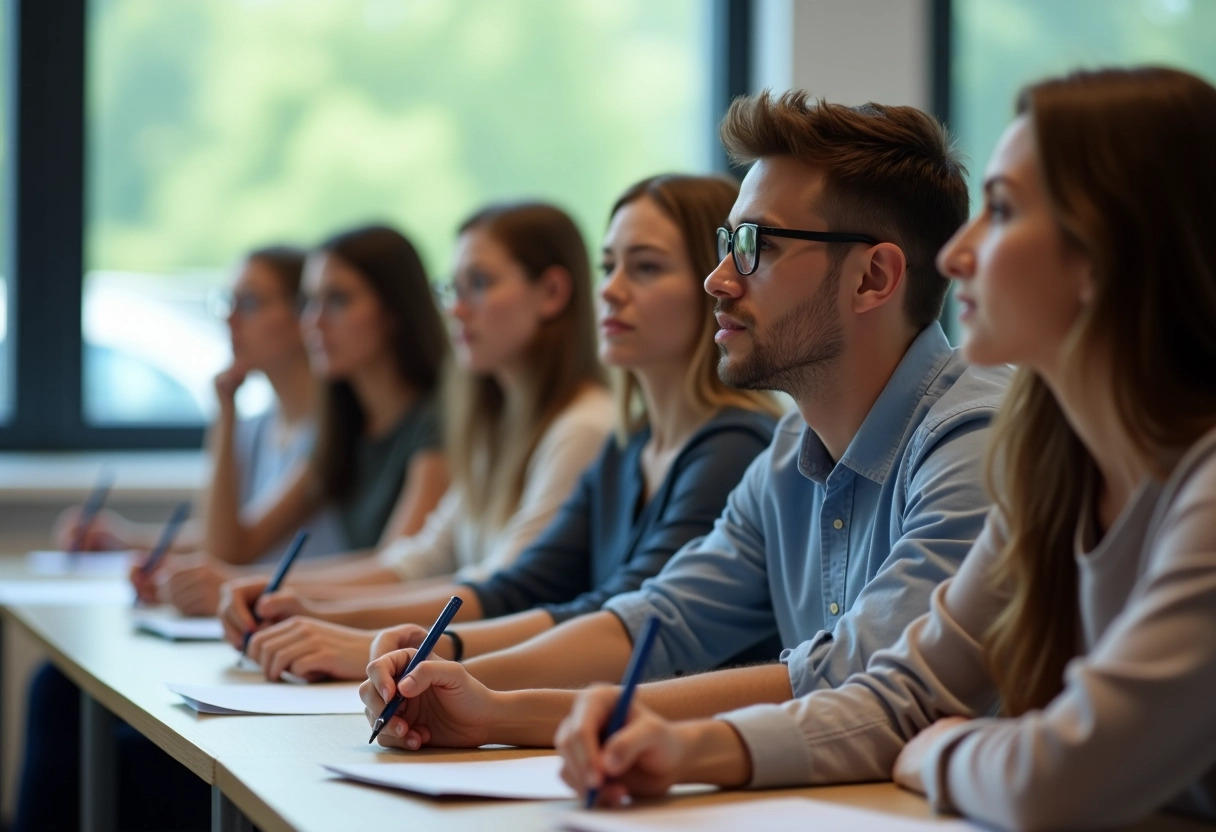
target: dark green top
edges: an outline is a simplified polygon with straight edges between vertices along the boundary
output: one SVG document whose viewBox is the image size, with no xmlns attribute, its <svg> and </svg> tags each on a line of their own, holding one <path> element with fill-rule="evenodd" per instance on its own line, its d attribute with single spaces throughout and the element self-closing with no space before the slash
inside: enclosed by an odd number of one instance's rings
<svg viewBox="0 0 1216 832">
<path fill-rule="evenodd" d="M 356 452 L 355 484 L 350 497 L 337 507 L 342 528 L 351 547 L 355 549 L 372 548 L 378 544 L 403 488 L 409 465 L 415 453 L 438 450 L 441 446 L 441 431 L 438 402 L 431 396 L 416 403 L 388 433 L 374 438 L 365 437 L 360 440 Z"/>
</svg>

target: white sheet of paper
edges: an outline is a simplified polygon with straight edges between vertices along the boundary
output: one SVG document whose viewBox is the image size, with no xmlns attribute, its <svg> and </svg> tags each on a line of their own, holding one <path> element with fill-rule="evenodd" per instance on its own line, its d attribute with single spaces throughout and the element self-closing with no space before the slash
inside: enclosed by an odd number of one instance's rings
<svg viewBox="0 0 1216 832">
<path fill-rule="evenodd" d="M 133 616 L 133 623 L 136 629 L 176 641 L 219 641 L 223 639 L 223 628 L 219 618 L 194 618 L 167 616 L 148 613 L 138 613 Z"/>
<path fill-rule="evenodd" d="M 544 800 L 576 798 L 576 793 L 559 778 L 560 758 L 554 755 L 505 760 L 460 762 L 417 762 L 383 763 L 323 766 L 328 770 L 344 777 L 366 783 L 435 796 L 470 796 L 515 799 Z"/>
<path fill-rule="evenodd" d="M 135 597 L 134 591 L 129 583 L 114 581 L 49 579 L 33 581 L 0 581 L 0 603 L 12 605 L 46 606 L 59 605 L 91 605 L 132 604 Z"/>
<path fill-rule="evenodd" d="M 201 684 L 165 683 L 169 689 L 183 698 L 188 705 L 201 713 L 220 714 L 262 714 L 285 715 L 338 714 L 362 714 L 364 707 L 358 695 L 359 683 L 344 682 L 303 685 L 263 682 L 251 684 Z"/>
<path fill-rule="evenodd" d="M 33 575 L 59 576 L 126 577 L 135 553 L 131 551 L 87 552 L 72 554 L 62 551 L 37 550 L 29 552 L 27 559 L 27 567 Z"/>
<path fill-rule="evenodd" d="M 811 829 L 829 829 L 833 832 L 872 832 L 875 828 L 888 832 L 941 832 L 945 830 L 978 830 L 982 828 L 957 819 L 917 819 L 806 798 L 775 798 L 732 803 L 687 807 L 627 808 L 619 810 L 572 811 L 561 818 L 561 828 L 577 832 L 736 832 L 740 829 L 761 828 L 768 832 L 804 832 Z"/>
</svg>

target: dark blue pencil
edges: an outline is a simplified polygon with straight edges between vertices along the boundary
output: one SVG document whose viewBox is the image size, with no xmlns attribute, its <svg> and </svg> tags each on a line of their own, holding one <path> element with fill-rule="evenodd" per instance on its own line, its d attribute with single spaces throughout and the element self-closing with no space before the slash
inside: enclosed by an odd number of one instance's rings
<svg viewBox="0 0 1216 832">
<path fill-rule="evenodd" d="M 416 666 L 427 658 L 462 604 L 462 598 L 453 595 L 425 637 L 415 654 L 395 681 L 399 684 Z M 374 741 L 381 730 L 391 719 L 400 705 L 405 701 L 399 690 L 386 705 L 374 724 L 369 744 Z"/>
<path fill-rule="evenodd" d="M 190 511 L 191 506 L 189 501 L 181 501 L 175 508 L 165 526 L 159 539 L 140 569 L 142 575 L 147 576 L 153 571 L 170 549 Z"/>
<path fill-rule="evenodd" d="M 250 605 L 250 611 L 256 623 L 261 623 L 255 611 L 257 602 L 263 595 L 277 591 L 296 557 L 304 546 L 309 534 L 307 529 L 302 528 L 297 533 L 279 563 L 269 582 Z M 241 655 L 238 664 L 244 659 L 253 631 L 245 633 Z"/>
<path fill-rule="evenodd" d="M 636 687 L 641 681 L 645 665 L 659 629 L 659 618 L 653 615 L 648 618 L 636 643 L 622 680 L 622 692 L 611 715 L 600 735 L 601 746 L 624 725 Z M 598 789 L 593 788 L 588 791 L 585 803 L 585 809 L 592 809 L 598 796 Z"/>
<path fill-rule="evenodd" d="M 114 480 L 114 474 L 107 468 L 102 470 L 94 487 L 82 507 L 76 533 L 68 550 L 69 555 L 78 554 L 83 546 L 89 528 L 104 504 Z"/>
</svg>

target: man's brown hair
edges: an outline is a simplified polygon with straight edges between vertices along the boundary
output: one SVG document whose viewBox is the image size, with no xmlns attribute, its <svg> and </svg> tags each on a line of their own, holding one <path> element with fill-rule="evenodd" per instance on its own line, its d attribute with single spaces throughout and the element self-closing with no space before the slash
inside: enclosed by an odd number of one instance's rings
<svg viewBox="0 0 1216 832">
<path fill-rule="evenodd" d="M 945 128 L 931 116 L 913 107 L 874 105 L 848 106 L 812 99 L 805 91 L 789 91 L 775 98 L 766 90 L 755 96 L 735 98 L 720 127 L 720 137 L 727 152 L 736 164 L 748 164 L 762 157 L 790 156 L 823 170 L 825 177 L 824 199 L 815 209 L 829 222 L 829 230 L 867 234 L 900 246 L 908 263 L 905 314 L 918 330 L 940 317 L 948 282 L 936 269 L 935 258 L 939 250 L 969 216 L 965 167 L 956 158 Z"/>
</svg>

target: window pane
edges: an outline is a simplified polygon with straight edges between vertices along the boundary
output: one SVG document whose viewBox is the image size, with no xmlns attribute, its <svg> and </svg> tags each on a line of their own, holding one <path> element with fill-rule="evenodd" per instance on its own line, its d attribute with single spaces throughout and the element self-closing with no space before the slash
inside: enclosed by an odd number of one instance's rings
<svg viewBox="0 0 1216 832">
<path fill-rule="evenodd" d="M 952 121 L 970 168 L 973 210 L 978 209 L 982 177 L 987 158 L 1012 115 L 1014 96 L 1023 85 L 1044 76 L 1084 67 L 1157 63 L 1189 70 L 1213 82 L 1216 78 L 1216 3 L 1203 0 L 953 0 L 956 54 L 952 70 Z"/>
<path fill-rule="evenodd" d="M 8 288 L 6 271 L 9 263 L 9 237 L 10 225 L 8 213 L 8 151 L 7 147 L 9 110 L 9 57 L 12 53 L 7 42 L 9 15 L 8 0 L 0 0 L 0 424 L 7 423 L 11 417 L 13 404 L 12 387 L 12 367 L 13 357 L 10 350 Z"/>
<path fill-rule="evenodd" d="M 207 294 L 226 283 L 226 269 L 245 249 L 273 242 L 314 243 L 333 230 L 372 219 L 388 219 L 412 237 L 436 277 L 446 273 L 457 222 L 487 200 L 526 197 L 552 199 L 572 211 L 593 246 L 602 232 L 613 197 L 634 179 L 663 170 L 705 170 L 712 159 L 708 57 L 710 5 L 696 0 L 526 0 L 329 0 L 323 3 L 256 0 L 91 0 L 89 7 L 89 179 L 84 332 L 86 343 L 86 416 L 91 422 L 197 422 L 211 414 L 210 378 L 227 359 L 226 331 L 208 312 Z"/>
</svg>

